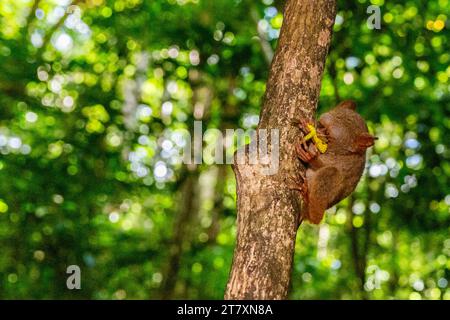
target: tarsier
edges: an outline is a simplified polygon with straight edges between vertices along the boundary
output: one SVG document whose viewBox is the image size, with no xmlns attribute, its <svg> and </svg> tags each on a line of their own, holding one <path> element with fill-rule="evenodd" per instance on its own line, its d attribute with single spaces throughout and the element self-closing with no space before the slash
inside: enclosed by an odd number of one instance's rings
<svg viewBox="0 0 450 320">
<path fill-rule="evenodd" d="M 313 126 L 312 121 L 300 120 L 300 128 L 306 135 L 296 146 L 296 153 L 300 160 L 306 164 L 306 174 L 299 176 L 303 179 L 297 179 L 293 188 L 299 190 L 303 198 L 302 218 L 307 220 L 314 224 L 318 224 L 322 219 L 325 211 L 352 193 L 361 177 L 365 166 L 366 149 L 372 146 L 376 138 L 370 134 L 364 120 L 356 111 L 356 104 L 352 101 L 344 101 L 328 112 L 324 113 L 319 119 L 317 126 Z"/>
</svg>

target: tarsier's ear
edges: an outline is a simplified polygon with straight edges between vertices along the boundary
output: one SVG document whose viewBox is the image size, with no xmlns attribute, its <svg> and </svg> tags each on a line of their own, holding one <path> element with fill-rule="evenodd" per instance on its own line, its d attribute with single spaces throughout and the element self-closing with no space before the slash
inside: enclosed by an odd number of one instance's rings
<svg viewBox="0 0 450 320">
<path fill-rule="evenodd" d="M 351 110 L 356 110 L 356 103 L 352 100 L 346 100 L 344 101 L 340 103 L 339 103 L 337 107 L 350 109 Z"/>
<path fill-rule="evenodd" d="M 378 138 L 368 133 L 362 133 L 356 138 L 354 143 L 354 147 L 353 149 L 358 152 L 358 151 L 361 152 L 365 151 L 366 149 L 374 145 L 375 141 Z"/>
</svg>

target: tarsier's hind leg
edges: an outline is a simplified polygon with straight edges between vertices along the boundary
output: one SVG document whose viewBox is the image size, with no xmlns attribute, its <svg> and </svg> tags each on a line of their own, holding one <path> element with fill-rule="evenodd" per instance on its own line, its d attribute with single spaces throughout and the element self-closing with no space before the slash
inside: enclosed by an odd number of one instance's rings
<svg viewBox="0 0 450 320">
<path fill-rule="evenodd" d="M 311 176 L 308 177 L 308 197 L 306 205 L 303 208 L 305 218 L 314 224 L 319 224 L 323 217 L 324 213 L 338 197 L 341 192 L 342 179 L 343 179 L 342 175 L 338 169 L 334 167 L 324 167 L 314 172 Z"/>
</svg>

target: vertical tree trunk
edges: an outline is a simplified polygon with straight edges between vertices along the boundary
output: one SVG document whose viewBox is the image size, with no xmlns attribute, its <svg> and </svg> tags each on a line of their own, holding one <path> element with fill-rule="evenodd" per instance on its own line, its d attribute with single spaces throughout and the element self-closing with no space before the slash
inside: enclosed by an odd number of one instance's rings
<svg viewBox="0 0 450 320">
<path fill-rule="evenodd" d="M 237 240 L 232 267 L 225 295 L 225 299 L 283 299 L 287 297 L 290 279 L 296 234 L 301 219 L 299 202 L 300 196 L 289 188 L 288 178 L 300 170 L 305 170 L 296 159 L 292 146 L 301 132 L 291 122 L 306 116 L 310 117 L 314 114 L 319 97 L 322 75 L 331 37 L 336 8 L 335 0 L 289 0 L 285 8 L 284 19 L 278 46 L 272 63 L 258 129 L 280 129 L 280 164 L 278 172 L 271 176 L 261 174 L 262 165 L 236 164 L 234 168 L 237 181 L 238 212 L 237 223 L 238 227 Z"/>
</svg>

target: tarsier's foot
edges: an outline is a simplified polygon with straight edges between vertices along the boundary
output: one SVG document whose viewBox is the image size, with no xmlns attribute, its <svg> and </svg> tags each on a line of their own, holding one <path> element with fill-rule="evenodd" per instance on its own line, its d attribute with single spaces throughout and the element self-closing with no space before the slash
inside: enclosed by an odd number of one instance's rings
<svg viewBox="0 0 450 320">
<path fill-rule="evenodd" d="M 315 159 L 319 154 L 319 150 L 317 148 L 314 144 L 307 145 L 306 142 L 301 142 L 295 145 L 297 155 L 303 162 L 308 163 Z"/>
<path fill-rule="evenodd" d="M 296 176 L 292 176 L 288 179 L 290 180 L 289 186 L 292 190 L 296 190 L 299 191 L 303 199 L 307 199 L 308 190 L 307 185 L 307 183 L 305 175 L 301 172 L 299 172 Z"/>
</svg>

